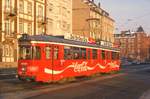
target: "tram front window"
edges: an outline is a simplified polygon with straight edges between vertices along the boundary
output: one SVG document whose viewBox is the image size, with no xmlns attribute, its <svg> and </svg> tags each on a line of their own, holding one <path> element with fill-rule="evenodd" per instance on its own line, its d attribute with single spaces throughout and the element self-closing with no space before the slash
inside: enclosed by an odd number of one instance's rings
<svg viewBox="0 0 150 99">
<path fill-rule="evenodd" d="M 21 46 L 20 48 L 19 55 L 19 59 L 25 60 L 29 60 L 32 59 L 32 50 L 31 46 Z"/>
</svg>

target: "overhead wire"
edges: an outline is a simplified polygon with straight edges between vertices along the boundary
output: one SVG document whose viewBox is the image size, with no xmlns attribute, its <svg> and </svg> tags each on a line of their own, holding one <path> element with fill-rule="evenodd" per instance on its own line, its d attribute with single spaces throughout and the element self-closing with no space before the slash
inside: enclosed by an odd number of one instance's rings
<svg viewBox="0 0 150 99">
<path fill-rule="evenodd" d="M 145 17 L 149 16 L 150 14 L 150 12 L 147 13 L 143 15 L 137 16 L 130 19 L 127 19 L 124 23 L 119 26 L 120 27 L 122 28 L 123 26 L 125 29 L 125 25 L 126 25 L 130 23 L 135 25 L 135 28 L 138 24 L 138 21 Z"/>
</svg>

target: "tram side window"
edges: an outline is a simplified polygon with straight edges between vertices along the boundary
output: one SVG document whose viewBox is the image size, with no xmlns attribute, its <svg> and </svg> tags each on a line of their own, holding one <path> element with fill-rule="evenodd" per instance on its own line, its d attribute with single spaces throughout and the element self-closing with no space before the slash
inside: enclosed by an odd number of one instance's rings
<svg viewBox="0 0 150 99">
<path fill-rule="evenodd" d="M 101 55 L 102 60 L 105 60 L 105 52 L 106 51 L 102 50 Z"/>
<path fill-rule="evenodd" d="M 80 51 L 78 47 L 73 47 L 73 59 L 80 59 L 80 55 L 79 51 Z"/>
<path fill-rule="evenodd" d="M 66 46 L 64 48 L 64 59 L 69 59 L 67 60 L 72 59 L 72 55 L 71 48 L 72 47 Z"/>
<path fill-rule="evenodd" d="M 117 56 L 116 57 L 117 61 L 120 57 L 120 56 L 118 52 L 116 52 Z"/>
<path fill-rule="evenodd" d="M 64 49 L 64 59 L 69 59 L 67 60 L 72 59 L 77 59 L 75 60 L 80 59 L 86 59 L 86 49 L 84 48 L 73 47 L 65 46 Z"/>
<path fill-rule="evenodd" d="M 81 48 L 81 57 L 82 59 L 86 59 L 86 49 L 85 48 Z"/>
<path fill-rule="evenodd" d="M 107 59 L 111 59 L 111 52 L 107 52 Z"/>
<path fill-rule="evenodd" d="M 112 52 L 112 59 L 115 60 L 119 59 L 119 53 L 116 52 Z"/>
<path fill-rule="evenodd" d="M 51 47 L 45 47 L 45 51 L 46 59 L 51 59 Z"/>
<path fill-rule="evenodd" d="M 93 49 L 92 52 L 93 59 L 97 59 L 97 50 L 95 49 Z"/>
<path fill-rule="evenodd" d="M 117 53 L 113 52 L 112 53 L 112 59 L 115 60 L 115 54 Z"/>
<path fill-rule="evenodd" d="M 37 60 L 41 59 L 41 48 L 37 46 L 33 48 L 33 59 L 39 59 Z"/>
<path fill-rule="evenodd" d="M 54 49 L 54 58 L 55 60 L 58 59 L 58 55 L 59 49 L 60 48 L 56 47 Z"/>
<path fill-rule="evenodd" d="M 90 59 L 90 50 L 88 50 L 88 59 Z"/>
</svg>

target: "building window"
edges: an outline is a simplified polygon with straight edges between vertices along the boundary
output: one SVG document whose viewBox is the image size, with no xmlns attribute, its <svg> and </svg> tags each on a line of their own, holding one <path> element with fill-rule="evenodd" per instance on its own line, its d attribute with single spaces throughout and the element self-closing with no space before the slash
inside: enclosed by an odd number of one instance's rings
<svg viewBox="0 0 150 99">
<path fill-rule="evenodd" d="M 28 23 L 28 34 L 32 35 L 32 23 Z"/>
<path fill-rule="evenodd" d="M 67 30 L 67 22 L 66 21 L 62 21 L 61 26 L 62 30 Z"/>
<path fill-rule="evenodd" d="M 51 3 L 50 2 L 48 6 L 49 8 L 49 12 L 52 12 L 53 10 L 53 4 Z"/>
<path fill-rule="evenodd" d="M 24 13 L 24 1 L 23 0 L 19 0 L 19 12 Z"/>
<path fill-rule="evenodd" d="M 38 16 L 39 18 L 43 18 L 43 8 L 44 7 L 40 6 L 38 8 Z"/>
<path fill-rule="evenodd" d="M 44 34 L 44 27 L 43 26 L 39 26 L 38 29 L 38 34 Z"/>
<path fill-rule="evenodd" d="M 5 47 L 5 56 L 9 56 L 9 46 L 7 44 Z"/>
<path fill-rule="evenodd" d="M 53 34 L 53 20 L 51 19 L 48 21 L 47 30 L 49 34 Z"/>
<path fill-rule="evenodd" d="M 13 57 L 13 53 L 14 55 L 13 51 L 14 53 L 13 49 L 13 48 L 14 47 L 10 46 L 10 56 Z"/>
<path fill-rule="evenodd" d="M 11 51 L 10 48 L 12 48 L 8 46 L 10 45 L 4 45 L 3 48 L 3 57 L 7 57 L 11 55 Z"/>
<path fill-rule="evenodd" d="M 32 3 L 30 2 L 28 2 L 28 8 L 27 6 L 28 12 L 29 13 L 27 14 L 32 15 Z"/>
<path fill-rule="evenodd" d="M 66 7 L 62 7 L 62 15 L 65 16 L 67 15 L 67 8 Z"/>
<path fill-rule="evenodd" d="M 10 0 L 6 0 L 6 5 L 5 3 L 6 8 L 10 8 Z"/>
<path fill-rule="evenodd" d="M 2 51 L 2 55 L 4 58 L 5 54 L 5 46 L 3 44 Z"/>
<path fill-rule="evenodd" d="M 5 27 L 6 34 L 7 36 L 10 35 L 10 21 L 8 20 L 6 20 Z"/>
<path fill-rule="evenodd" d="M 23 34 L 24 32 L 24 24 L 25 23 L 21 22 L 19 24 L 19 30 L 20 34 Z"/>
<path fill-rule="evenodd" d="M 57 21 L 56 24 L 57 29 L 60 29 L 61 25 L 60 27 L 61 22 L 59 21 Z"/>
</svg>

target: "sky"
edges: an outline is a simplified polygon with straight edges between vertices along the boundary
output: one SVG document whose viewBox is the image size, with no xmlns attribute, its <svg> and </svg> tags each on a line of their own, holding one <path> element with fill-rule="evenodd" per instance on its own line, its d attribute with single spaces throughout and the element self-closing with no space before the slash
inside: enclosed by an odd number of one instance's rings
<svg viewBox="0 0 150 99">
<path fill-rule="evenodd" d="M 95 0 L 96 3 L 100 2 L 101 3 L 101 7 L 106 10 L 115 21 L 116 25 L 116 32 L 118 32 L 124 30 L 128 30 L 130 29 L 132 31 L 136 31 L 139 26 L 142 26 L 144 28 L 145 32 L 150 34 L 150 0 Z"/>
</svg>

